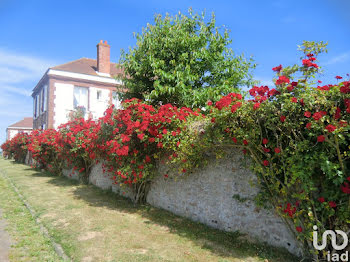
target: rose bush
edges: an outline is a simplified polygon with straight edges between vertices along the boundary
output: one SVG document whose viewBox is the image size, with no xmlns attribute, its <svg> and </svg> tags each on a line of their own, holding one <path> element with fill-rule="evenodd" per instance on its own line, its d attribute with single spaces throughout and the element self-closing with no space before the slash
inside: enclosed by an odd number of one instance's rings
<svg viewBox="0 0 350 262">
<path fill-rule="evenodd" d="M 312 238 L 313 226 L 317 225 L 320 231 L 339 229 L 349 233 L 350 215 L 350 185 L 350 133 L 350 80 L 343 81 L 333 85 L 321 85 L 321 81 L 312 81 L 320 69 L 316 63 L 318 54 L 324 50 L 324 45 L 311 46 L 306 43 L 303 50 L 305 54 L 300 65 L 283 68 L 281 65 L 273 68 L 277 75 L 275 80 L 276 88 L 270 88 L 266 86 L 254 86 L 249 92 L 251 99 L 242 101 L 240 94 L 230 94 L 223 97 L 213 105 L 210 101 L 208 106 L 210 111 L 209 117 L 211 121 L 206 130 L 206 140 L 213 141 L 220 146 L 225 145 L 238 148 L 252 159 L 252 167 L 258 177 L 263 190 L 257 199 L 261 203 L 271 203 L 281 216 L 286 219 L 287 225 L 294 224 L 294 233 L 304 244 L 305 249 L 316 257 L 323 258 L 326 254 L 316 252 L 312 245 Z M 327 250 L 333 251 L 331 246 L 327 246 Z M 337 75 L 336 80 L 343 79 Z"/>
<path fill-rule="evenodd" d="M 123 101 L 123 109 L 119 110 L 113 110 L 113 106 L 107 110 L 105 115 L 101 120 L 102 125 L 98 149 L 105 162 L 105 170 L 114 175 L 115 183 L 119 183 L 131 185 L 134 189 L 136 202 L 145 201 L 147 187 L 156 172 L 156 159 L 160 159 L 162 155 L 173 153 L 174 149 L 174 144 L 179 145 L 181 134 L 185 131 L 180 127 L 190 119 L 201 118 L 201 114 L 188 108 L 178 108 L 169 104 L 163 105 L 157 108 L 147 104 L 137 99 Z"/>
<path fill-rule="evenodd" d="M 4 157 L 11 158 L 13 158 L 18 162 L 24 163 L 27 153 L 27 146 L 30 140 L 30 135 L 26 133 L 17 133 L 13 138 L 7 141 L 1 145 L 1 149 L 2 149 L 4 153 Z"/>
</svg>

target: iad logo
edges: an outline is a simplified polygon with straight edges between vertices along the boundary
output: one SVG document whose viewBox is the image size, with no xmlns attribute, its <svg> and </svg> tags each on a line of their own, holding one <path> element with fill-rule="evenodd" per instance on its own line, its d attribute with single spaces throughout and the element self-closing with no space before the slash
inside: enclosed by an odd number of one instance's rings
<svg viewBox="0 0 350 262">
<path fill-rule="evenodd" d="M 327 242 L 327 237 L 331 235 L 331 243 L 334 250 L 338 250 L 339 251 L 345 249 L 348 245 L 348 237 L 346 233 L 340 230 L 335 230 L 335 232 L 331 230 L 327 230 L 323 233 L 322 238 L 322 243 L 320 246 L 318 243 L 318 238 L 317 225 L 313 226 L 314 231 L 313 232 L 313 246 L 318 250 L 323 250 L 326 248 Z M 329 261 L 348 261 L 349 256 L 349 252 L 347 251 L 341 254 L 337 253 L 331 254 L 328 250 L 327 259 Z M 341 235 L 343 239 L 343 243 L 339 246 L 337 242 L 337 238 L 336 234 L 337 234 Z"/>
</svg>

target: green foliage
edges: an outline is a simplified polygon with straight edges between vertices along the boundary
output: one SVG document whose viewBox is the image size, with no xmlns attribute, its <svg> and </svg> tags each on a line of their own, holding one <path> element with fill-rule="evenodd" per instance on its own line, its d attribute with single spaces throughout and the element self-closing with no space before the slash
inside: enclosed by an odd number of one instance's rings
<svg viewBox="0 0 350 262">
<path fill-rule="evenodd" d="M 153 24 L 148 24 L 136 37 L 137 42 L 135 48 L 130 48 L 128 53 L 123 52 L 121 57 L 120 64 L 125 71 L 125 77 L 121 76 L 128 91 L 128 93 L 120 92 L 121 99 L 137 98 L 148 101 L 153 105 L 171 103 L 177 106 L 198 107 L 202 106 L 209 100 L 216 101 L 221 96 L 238 90 L 240 86 L 249 86 L 251 82 L 250 70 L 255 66 L 251 59 L 245 59 L 243 55 L 235 56 L 232 49 L 228 48 L 231 41 L 227 30 L 217 27 L 214 15 L 206 22 L 204 14 L 198 15 L 189 10 L 189 16 L 180 13 L 174 16 L 167 15 L 165 16 L 157 15 Z"/>
<path fill-rule="evenodd" d="M 326 230 L 342 230 L 347 233 L 350 228 L 350 156 L 350 81 L 344 81 L 334 85 L 315 86 L 314 78 L 319 71 L 317 60 L 317 55 L 324 51 L 325 44 L 321 43 L 304 42 L 305 46 L 300 49 L 305 52 L 302 58 L 302 66 L 296 65 L 284 68 L 280 66 L 273 69 L 277 74 L 275 81 L 277 89 L 271 89 L 265 86 L 253 87 L 250 91 L 253 100 L 240 100 L 239 94 L 230 94 L 222 98 L 213 106 L 209 105 L 211 122 L 205 129 L 206 136 L 201 139 L 201 145 L 206 144 L 211 148 L 226 146 L 240 149 L 252 159 L 252 168 L 257 175 L 263 190 L 259 196 L 260 202 L 268 200 L 284 219 L 293 223 L 295 227 L 291 229 L 298 239 L 303 242 L 307 253 L 314 255 L 314 258 L 324 258 L 324 253 L 318 251 L 312 247 L 312 236 L 313 226 L 317 225 L 322 234 Z M 332 246 L 328 245 L 327 250 L 332 251 Z"/>
</svg>

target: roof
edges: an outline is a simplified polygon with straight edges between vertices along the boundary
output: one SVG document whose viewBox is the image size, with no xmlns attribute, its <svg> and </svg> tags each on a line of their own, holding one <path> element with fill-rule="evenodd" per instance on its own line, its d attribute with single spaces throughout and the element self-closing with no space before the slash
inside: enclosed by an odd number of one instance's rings
<svg viewBox="0 0 350 262">
<path fill-rule="evenodd" d="M 25 128 L 32 129 L 33 127 L 33 118 L 31 117 L 25 117 L 24 119 L 9 126 L 8 128 Z"/>
<path fill-rule="evenodd" d="M 96 72 L 97 70 L 97 60 L 95 59 L 85 58 L 81 58 L 77 60 L 76 60 L 60 65 L 51 68 L 51 69 L 71 72 L 85 74 L 97 76 L 101 76 Z M 112 77 L 123 73 L 123 71 L 121 68 L 117 68 L 117 64 L 115 63 L 110 63 L 110 73 Z"/>
</svg>

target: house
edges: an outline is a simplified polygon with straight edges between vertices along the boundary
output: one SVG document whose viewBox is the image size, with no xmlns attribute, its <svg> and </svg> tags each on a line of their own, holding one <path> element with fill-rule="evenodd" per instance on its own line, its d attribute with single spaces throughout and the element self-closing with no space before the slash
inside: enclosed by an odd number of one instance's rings
<svg viewBox="0 0 350 262">
<path fill-rule="evenodd" d="M 101 40 L 97 45 L 97 59 L 82 58 L 60 65 L 49 68 L 32 91 L 33 102 L 33 125 L 34 129 L 41 129 L 56 128 L 69 120 L 69 115 L 77 109 L 81 110 L 85 118 L 90 117 L 94 119 L 101 117 L 109 105 L 114 104 L 117 108 L 121 105 L 116 96 L 116 89 L 122 87 L 122 82 L 114 77 L 123 73 L 122 69 L 118 68 L 116 64 L 110 62 L 110 46 Z"/>
<path fill-rule="evenodd" d="M 24 119 L 11 125 L 7 127 L 6 131 L 7 135 L 7 140 L 9 140 L 13 138 L 16 134 L 21 133 L 30 133 L 33 129 L 33 118 L 31 117 L 25 117 Z"/>
</svg>

